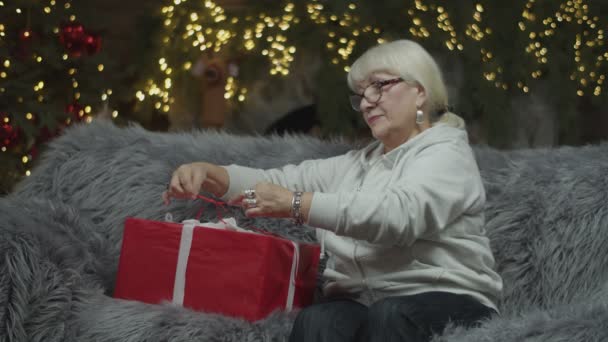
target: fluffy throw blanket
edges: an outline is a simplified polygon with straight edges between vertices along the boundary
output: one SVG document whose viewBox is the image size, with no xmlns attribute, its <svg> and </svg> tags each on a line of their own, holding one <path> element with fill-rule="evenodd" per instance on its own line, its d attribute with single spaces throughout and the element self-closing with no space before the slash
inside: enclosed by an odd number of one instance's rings
<svg viewBox="0 0 608 342">
<path fill-rule="evenodd" d="M 340 154 L 357 146 L 341 141 L 323 141 L 303 136 L 277 137 L 247 137 L 209 131 L 182 133 L 153 133 L 136 126 L 122 128 L 98 121 L 91 124 L 74 128 L 53 142 L 31 175 L 10 195 L 0 199 L 0 337 L 7 341 L 130 341 L 285 341 L 295 314 L 277 312 L 266 319 L 253 323 L 203 312 L 196 312 L 167 304 L 153 305 L 114 299 L 112 295 L 125 217 L 132 216 L 161 220 L 168 210 L 178 220 L 194 217 L 202 202 L 175 201 L 168 207 L 163 206 L 160 196 L 173 170 L 182 163 L 204 160 L 220 164 L 236 163 L 261 168 L 275 167 L 312 158 L 322 158 Z M 487 191 L 486 226 L 505 285 L 504 296 L 500 303 L 501 314 L 472 329 L 450 327 L 435 341 L 608 341 L 608 144 L 592 146 L 504 152 L 485 147 L 474 147 Z M 312 229 L 294 227 L 289 220 L 247 219 L 237 210 L 232 213 L 244 225 L 253 224 L 297 241 L 314 241 Z M 215 219 L 215 209 L 208 206 L 203 219 Z"/>
</svg>

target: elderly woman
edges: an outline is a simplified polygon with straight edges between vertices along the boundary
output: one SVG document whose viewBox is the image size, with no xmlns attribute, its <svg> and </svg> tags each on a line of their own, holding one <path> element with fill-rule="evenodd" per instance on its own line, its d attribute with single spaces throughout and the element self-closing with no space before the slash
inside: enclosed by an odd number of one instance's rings
<svg viewBox="0 0 608 342">
<path fill-rule="evenodd" d="M 162 195 L 167 203 L 171 197 L 190 198 L 202 190 L 244 206 L 247 216 L 293 217 L 297 223 L 305 223 L 317 229 L 317 236 L 329 258 L 324 274 L 327 281 L 324 287 L 325 300 L 299 311 L 290 337 L 292 341 L 428 341 L 434 333 L 440 333 L 449 322 L 469 326 L 495 313 L 502 286 L 502 278 L 493 270 L 494 260 L 484 229 L 485 190 L 461 118 L 447 111 L 447 93 L 439 68 L 429 53 L 413 41 L 401 40 L 372 47 L 351 66 L 347 82 L 354 93 L 350 98 L 353 108 L 361 113 L 376 140 L 365 148 L 327 159 L 305 161 L 297 165 L 287 165 L 279 169 L 261 170 L 234 165 L 221 166 L 200 162 L 180 166 L 173 174 L 168 190 Z"/>
</svg>

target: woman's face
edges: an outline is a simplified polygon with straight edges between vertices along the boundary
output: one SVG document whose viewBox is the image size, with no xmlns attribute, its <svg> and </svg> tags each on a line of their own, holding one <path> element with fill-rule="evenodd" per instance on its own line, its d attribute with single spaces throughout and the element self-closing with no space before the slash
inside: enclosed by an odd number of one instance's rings
<svg viewBox="0 0 608 342">
<path fill-rule="evenodd" d="M 381 94 L 380 100 L 374 103 L 365 97 L 361 100 L 360 108 L 363 118 L 371 130 L 373 136 L 385 144 L 385 153 L 400 145 L 417 134 L 428 126 L 428 119 L 424 124 L 420 125 L 416 124 L 416 111 L 423 106 L 427 96 L 421 86 L 415 86 L 402 81 L 385 85 L 380 88 Z M 359 84 L 356 90 L 360 94 L 366 91 L 366 95 L 371 93 L 371 90 L 366 88 L 375 82 L 396 79 L 398 76 L 383 72 L 372 73 L 364 82 Z"/>
</svg>

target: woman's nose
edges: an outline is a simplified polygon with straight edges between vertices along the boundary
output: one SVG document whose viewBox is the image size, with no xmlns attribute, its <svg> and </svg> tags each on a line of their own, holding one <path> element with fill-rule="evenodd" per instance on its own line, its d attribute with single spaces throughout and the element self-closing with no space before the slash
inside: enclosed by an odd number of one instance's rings
<svg viewBox="0 0 608 342">
<path fill-rule="evenodd" d="M 374 107 L 377 104 L 369 102 L 366 97 L 363 97 L 360 104 L 360 108 L 361 112 L 365 112 L 365 111 L 370 109 Z"/>
</svg>

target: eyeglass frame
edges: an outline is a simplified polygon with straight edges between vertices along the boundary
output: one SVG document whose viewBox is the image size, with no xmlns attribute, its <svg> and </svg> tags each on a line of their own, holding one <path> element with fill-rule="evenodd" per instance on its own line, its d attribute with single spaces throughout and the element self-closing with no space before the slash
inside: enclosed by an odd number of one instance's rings
<svg viewBox="0 0 608 342">
<path fill-rule="evenodd" d="M 406 81 L 401 77 L 385 80 L 379 80 L 372 82 L 365 88 L 361 94 L 356 93 L 349 95 L 349 101 L 352 108 L 356 111 L 361 112 L 361 107 L 360 109 L 361 102 L 364 98 L 370 103 L 375 105 L 379 103 L 382 98 L 383 92 L 384 87 L 387 85 L 400 83 Z M 372 86 L 376 87 L 379 92 L 379 98 L 375 101 L 370 101 L 366 96 L 365 98 L 365 93 L 369 87 L 373 87 Z M 353 102 L 356 97 L 360 105 L 356 108 Z"/>
</svg>

